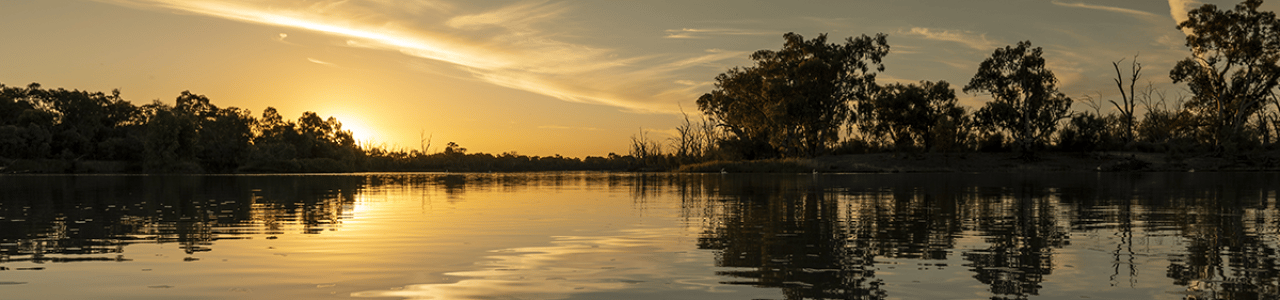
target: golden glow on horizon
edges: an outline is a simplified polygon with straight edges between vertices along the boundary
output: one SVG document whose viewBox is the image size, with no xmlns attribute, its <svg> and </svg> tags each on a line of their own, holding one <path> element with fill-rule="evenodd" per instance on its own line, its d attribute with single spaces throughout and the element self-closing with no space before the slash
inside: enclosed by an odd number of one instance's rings
<svg viewBox="0 0 1280 300">
<path fill-rule="evenodd" d="M 626 152 L 629 137 L 643 129 L 664 141 L 674 132 L 682 111 L 697 116 L 696 98 L 714 88 L 714 76 L 732 67 L 751 65 L 749 54 L 760 49 L 778 49 L 784 32 L 796 32 L 810 38 L 825 32 L 832 43 L 862 34 L 888 33 L 893 49 L 877 82 L 949 81 L 955 86 L 971 79 L 980 61 L 995 48 L 1030 39 L 1043 48 L 1063 92 L 1073 96 L 1088 94 L 1115 99 L 1111 62 L 1140 53 L 1142 63 L 1154 67 L 1147 77 L 1162 91 L 1179 88 L 1156 75 L 1186 55 L 1185 34 L 1174 28 L 1189 10 L 1205 2 L 1228 8 L 1241 0 L 1098 1 L 1094 0 L 1056 0 L 1011 4 L 1006 1 L 851 2 L 847 1 L 765 2 L 747 5 L 727 0 L 705 0 L 656 4 L 625 1 L 518 0 L 514 1 L 414 0 L 92 0 L 85 2 L 23 0 L 5 4 L 0 22 L 16 40 L 31 40 L 0 50 L 7 57 L 22 58 L 1 62 L 0 83 L 18 86 L 33 82 L 76 89 L 108 91 L 119 87 L 135 105 L 154 99 L 171 102 L 177 91 L 188 90 L 209 96 L 217 105 L 242 107 L 256 111 L 275 106 L 289 120 L 306 111 L 339 118 L 361 143 L 416 149 L 422 134 L 434 138 L 435 146 L 454 141 L 476 152 L 586 157 Z M 989 97 L 958 92 L 961 106 L 980 107 Z M 1276 10 L 1280 5 L 1268 0 L 1262 10 Z"/>
</svg>

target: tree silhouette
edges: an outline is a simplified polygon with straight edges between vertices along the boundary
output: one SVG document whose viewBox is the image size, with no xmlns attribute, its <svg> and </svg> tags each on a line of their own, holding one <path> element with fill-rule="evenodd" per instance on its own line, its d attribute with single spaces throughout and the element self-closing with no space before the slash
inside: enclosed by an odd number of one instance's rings
<svg viewBox="0 0 1280 300">
<path fill-rule="evenodd" d="M 1125 144 L 1134 141 L 1135 120 L 1134 112 L 1136 104 L 1136 92 L 1135 87 L 1136 83 L 1141 76 L 1142 65 L 1137 62 L 1137 55 L 1131 63 L 1131 68 L 1128 92 L 1126 96 L 1126 90 L 1124 86 L 1124 78 L 1121 72 L 1118 61 L 1112 63 L 1117 75 L 1114 80 L 1120 92 L 1122 98 L 1120 104 L 1113 100 L 1109 102 L 1120 112 L 1121 124 L 1123 127 L 1121 138 Z"/>
<path fill-rule="evenodd" d="M 859 106 L 860 113 L 865 121 L 865 130 L 876 136 L 889 136 L 898 147 L 921 145 L 927 150 L 933 149 L 937 141 L 941 138 L 937 129 L 945 123 L 958 123 L 964 116 L 964 109 L 958 106 L 955 92 L 946 81 L 933 82 L 923 81 L 917 84 L 891 84 L 882 88 L 875 97 Z"/>
<path fill-rule="evenodd" d="M 148 115 L 146 124 L 146 133 L 144 141 L 145 158 L 144 169 L 154 172 L 191 171 L 179 165 L 194 162 L 199 149 L 199 129 L 197 121 L 190 115 L 183 111 L 156 101 L 152 104 L 143 107 L 144 113 Z"/>
<path fill-rule="evenodd" d="M 1056 89 L 1057 77 L 1046 68 L 1040 47 L 1031 48 L 1030 41 L 1022 41 L 1015 47 L 1008 46 L 995 50 L 991 57 L 982 62 L 978 71 L 964 89 L 965 93 L 989 93 L 994 99 L 975 113 L 976 120 L 981 124 L 994 127 L 1008 132 L 1023 154 L 1028 155 L 1037 147 L 1044 145 L 1056 130 L 1057 122 L 1067 116 L 1067 112 L 1072 100 Z"/>
<path fill-rule="evenodd" d="M 878 34 L 875 38 L 864 35 L 856 39 L 850 38 L 843 44 L 829 44 L 825 34 L 807 41 L 799 34 L 789 33 L 784 35 L 785 42 L 782 50 L 760 50 L 750 56 L 757 64 L 751 67 L 730 69 L 716 77 L 716 89 L 700 97 L 697 101 L 700 110 L 709 115 L 729 131 L 736 147 L 749 158 L 753 156 L 814 156 L 822 152 L 839 138 L 839 129 L 851 115 L 850 102 L 856 99 L 864 99 L 870 90 L 874 88 L 875 72 L 883 71 L 882 58 L 890 51 L 885 34 Z"/>
<path fill-rule="evenodd" d="M 1243 133 L 1249 119 L 1262 109 L 1268 96 L 1274 97 L 1273 90 L 1280 79 L 1280 66 L 1276 65 L 1280 57 L 1280 23 L 1273 12 L 1261 12 L 1256 9 L 1262 4 L 1262 0 L 1246 0 L 1231 10 L 1223 11 L 1211 4 L 1206 4 L 1188 13 L 1188 19 L 1178 25 L 1179 29 L 1190 30 L 1185 43 L 1193 55 L 1179 62 L 1169 73 L 1174 83 L 1186 83 L 1194 96 L 1187 104 L 1187 108 L 1197 111 L 1210 127 L 1214 143 L 1221 151 L 1224 144 L 1237 144 L 1244 138 Z"/>
</svg>

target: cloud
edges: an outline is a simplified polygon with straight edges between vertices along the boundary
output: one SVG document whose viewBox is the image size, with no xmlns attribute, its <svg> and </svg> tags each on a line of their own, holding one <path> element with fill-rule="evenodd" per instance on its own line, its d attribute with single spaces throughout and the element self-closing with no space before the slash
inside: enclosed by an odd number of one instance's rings
<svg viewBox="0 0 1280 300">
<path fill-rule="evenodd" d="M 954 31 L 950 30 L 941 30 L 917 27 L 912 27 L 909 32 L 905 32 L 905 34 L 916 35 L 926 39 L 933 40 L 959 43 L 973 49 L 983 51 L 990 51 L 999 47 L 998 43 L 988 40 L 985 34 L 977 34 L 970 31 L 966 31 L 958 30 Z"/>
<path fill-rule="evenodd" d="M 709 53 L 665 54 L 636 57 L 620 57 L 617 50 L 566 41 L 564 13 L 573 9 L 568 4 L 528 1 L 469 11 L 438 1 L 318 1 L 284 0 L 267 3 L 249 0 L 98 0 L 105 2 L 145 9 L 158 9 L 217 17 L 230 20 L 318 32 L 340 37 L 351 47 L 390 51 L 438 63 L 406 63 L 406 68 L 429 66 L 457 71 L 471 78 L 500 86 L 546 95 L 567 101 L 615 106 L 629 111 L 673 113 L 672 103 L 696 98 L 697 93 L 685 85 L 675 83 L 683 69 L 705 67 L 716 61 L 744 56 L 740 53 L 725 51 Z M 763 33 L 741 30 L 719 29 L 690 29 L 681 31 L 701 35 L 742 35 Z"/>
<path fill-rule="evenodd" d="M 394 5 L 411 13 L 418 14 L 429 11 L 440 12 L 448 12 L 453 10 L 454 6 L 451 4 L 446 2 L 433 0 L 365 0 L 385 6 L 389 6 Z"/>
<path fill-rule="evenodd" d="M 313 63 L 329 66 L 336 66 L 335 64 L 328 62 L 323 61 L 313 58 L 307 58 L 307 60 Z"/>
<path fill-rule="evenodd" d="M 450 19 L 444 23 L 451 27 L 461 29 L 474 29 L 488 27 L 499 27 L 523 33 L 531 33 L 537 31 L 532 27 L 538 23 L 556 18 L 565 11 L 562 5 L 556 4 L 546 4 L 546 1 L 529 1 L 519 3 L 483 13 L 458 16 Z"/>
<path fill-rule="evenodd" d="M 686 28 L 680 29 L 671 29 L 665 30 L 666 36 L 663 38 L 674 39 L 704 39 L 714 35 L 728 35 L 732 36 L 749 35 L 781 35 L 781 32 L 752 30 L 732 29 L 708 29 Z"/>
<path fill-rule="evenodd" d="M 1175 24 L 1180 24 L 1188 19 L 1188 12 L 1200 3 L 1193 0 L 1168 0 L 1170 8 L 1170 13 L 1172 18 L 1175 22 Z M 1191 33 L 1189 29 L 1183 29 L 1184 34 L 1190 35 Z"/>
<path fill-rule="evenodd" d="M 575 127 L 555 125 L 543 125 L 537 127 L 540 129 L 565 130 L 570 130 L 591 131 L 598 131 L 602 129 L 591 127 Z"/>
<path fill-rule="evenodd" d="M 1156 15 L 1149 12 L 1131 9 L 1116 7 L 1090 4 L 1079 2 L 1075 2 L 1069 3 L 1055 0 L 1050 2 L 1059 6 L 1090 9 L 1127 14 L 1142 17 L 1155 17 Z M 1177 0 L 1170 0 L 1173 1 Z"/>
<path fill-rule="evenodd" d="M 273 37 L 272 39 L 277 42 L 287 45 L 294 46 L 299 46 L 299 45 L 287 39 L 289 35 L 285 33 L 279 33 L 278 35 Z"/>
</svg>

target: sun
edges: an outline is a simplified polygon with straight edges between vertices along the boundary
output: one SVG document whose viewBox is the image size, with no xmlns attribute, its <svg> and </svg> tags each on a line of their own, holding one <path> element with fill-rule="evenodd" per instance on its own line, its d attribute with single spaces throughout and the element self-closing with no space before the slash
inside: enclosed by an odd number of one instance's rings
<svg viewBox="0 0 1280 300">
<path fill-rule="evenodd" d="M 359 118 L 350 115 L 338 113 L 331 116 L 335 118 L 341 123 L 341 129 L 346 130 L 351 132 L 355 141 L 358 143 L 377 141 L 381 139 L 374 130 Z"/>
</svg>

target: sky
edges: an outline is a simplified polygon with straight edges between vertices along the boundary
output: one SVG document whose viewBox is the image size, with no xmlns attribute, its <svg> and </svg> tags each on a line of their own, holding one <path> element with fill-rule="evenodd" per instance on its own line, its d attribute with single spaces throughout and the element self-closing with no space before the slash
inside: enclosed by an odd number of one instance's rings
<svg viewBox="0 0 1280 300">
<path fill-rule="evenodd" d="M 1190 10 L 1207 3 L 1229 10 L 1239 1 L 1143 0 L 944 0 L 848 1 L 665 0 L 623 1 L 299 0 L 5 0 L 0 5 L 0 84 L 99 91 L 120 90 L 124 98 L 139 106 L 156 100 L 171 104 L 183 90 L 208 96 L 216 106 L 245 108 L 258 116 L 267 107 L 276 107 L 284 117 L 295 119 L 306 111 L 338 118 L 362 143 L 394 149 L 440 151 L 450 141 L 476 152 L 579 157 L 627 153 L 631 138 L 645 131 L 652 139 L 667 139 L 683 121 L 682 111 L 697 119 L 697 97 L 714 89 L 714 77 L 732 67 L 751 65 L 750 52 L 780 48 L 787 31 L 812 38 L 825 33 L 832 42 L 863 35 L 887 33 L 891 50 L 878 83 L 945 80 L 958 90 L 961 105 L 976 109 L 991 97 L 959 92 L 995 49 L 1028 40 L 1042 49 L 1049 68 L 1059 77 L 1059 89 L 1076 100 L 1075 110 L 1090 110 L 1079 99 L 1119 99 L 1112 62 L 1121 61 L 1126 75 L 1135 55 L 1143 66 L 1141 84 L 1149 83 L 1172 96 L 1186 91 L 1184 86 L 1172 85 L 1167 73 L 1174 63 L 1190 54 L 1176 25 Z M 1260 10 L 1274 11 L 1280 4 L 1266 2 Z"/>
</svg>

